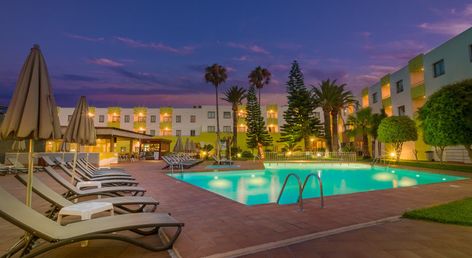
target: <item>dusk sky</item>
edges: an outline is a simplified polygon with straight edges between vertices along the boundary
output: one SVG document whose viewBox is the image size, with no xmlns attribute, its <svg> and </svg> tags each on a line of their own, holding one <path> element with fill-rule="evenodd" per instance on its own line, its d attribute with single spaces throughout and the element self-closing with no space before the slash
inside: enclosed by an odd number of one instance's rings
<svg viewBox="0 0 472 258">
<path fill-rule="evenodd" d="M 382 76 L 406 64 L 409 59 L 438 45 L 472 26 L 472 5 L 470 1 L 433 1 L 427 0 L 383 1 L 200 1 L 3 1 L 0 7 L 0 105 L 8 105 L 20 70 L 33 44 L 40 44 L 47 63 L 56 100 L 60 106 L 74 106 L 80 95 L 86 95 L 91 106 L 104 107 L 116 105 L 126 107 L 141 106 L 156 107 L 169 105 L 179 107 L 214 103 L 214 87 L 203 80 L 204 67 L 217 62 L 228 69 L 228 80 L 221 88 L 221 92 L 235 84 L 247 87 L 247 74 L 258 65 L 268 68 L 273 76 L 271 83 L 263 89 L 262 103 L 286 103 L 285 86 L 291 62 L 296 59 L 302 68 L 306 85 L 315 85 L 321 80 L 331 78 L 347 84 L 354 93 L 376 81 Z"/>
</svg>

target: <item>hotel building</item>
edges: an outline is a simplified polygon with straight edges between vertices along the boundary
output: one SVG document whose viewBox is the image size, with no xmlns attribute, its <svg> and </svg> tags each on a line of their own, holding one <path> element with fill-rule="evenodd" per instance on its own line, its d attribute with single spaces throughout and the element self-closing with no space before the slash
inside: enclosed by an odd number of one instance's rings
<svg viewBox="0 0 472 258">
<path fill-rule="evenodd" d="M 385 75 L 377 82 L 370 86 L 363 89 L 359 98 L 361 103 L 361 107 L 371 107 L 374 113 L 378 113 L 383 108 L 389 116 L 395 116 L 404 115 L 415 118 L 415 114 L 419 108 L 423 106 L 427 98 L 442 87 L 449 84 L 472 78 L 472 28 L 469 29 L 451 39 L 426 53 L 420 54 L 413 58 L 404 66 L 398 70 Z M 425 151 L 432 151 L 432 147 L 427 145 L 423 142 L 421 132 L 419 132 L 419 139 L 415 142 L 409 142 L 404 145 L 401 158 L 404 159 L 415 159 L 415 151 L 420 160 L 426 160 Z M 466 150 L 461 146 L 448 146 L 444 155 L 445 160 L 449 161 L 470 162 Z M 388 146 L 387 150 L 383 149 L 382 152 L 388 152 Z M 374 143 L 369 145 L 371 150 Z"/>
</svg>

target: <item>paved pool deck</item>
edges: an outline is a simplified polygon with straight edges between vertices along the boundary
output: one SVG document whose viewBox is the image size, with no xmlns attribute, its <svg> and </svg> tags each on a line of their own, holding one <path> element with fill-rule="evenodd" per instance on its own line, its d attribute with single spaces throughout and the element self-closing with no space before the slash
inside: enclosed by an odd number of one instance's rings
<svg viewBox="0 0 472 258">
<path fill-rule="evenodd" d="M 434 205 L 472 196 L 472 179 L 443 183 L 327 197 L 324 210 L 319 207 L 319 199 L 306 199 L 304 212 L 299 212 L 296 205 L 278 206 L 274 204 L 247 206 L 175 179 L 166 175 L 167 171 L 162 171 L 163 163 L 159 161 L 142 161 L 140 162 L 119 164 L 139 181 L 141 186 L 149 190 L 146 194 L 159 200 L 161 204 L 158 208 L 157 212 L 171 212 L 174 217 L 186 224 L 182 233 L 175 246 L 175 254 L 184 257 L 203 257 L 208 256 L 221 257 L 254 253 L 251 257 L 276 257 L 285 253 L 273 251 L 276 250 L 291 250 L 301 244 L 296 243 L 297 239 L 314 244 L 338 237 L 349 236 L 355 232 L 364 232 L 367 228 L 310 240 L 305 236 L 316 236 L 318 233 L 389 218 L 396 218 L 407 210 Z M 41 257 L 168 257 L 166 252 L 154 253 L 126 244 L 113 241 L 96 240 L 91 242 L 89 247 L 81 248 L 76 244 L 61 248 Z M 406 223 L 396 235 L 398 241 L 402 241 L 403 236 L 415 232 L 417 226 L 432 230 L 441 227 L 454 227 L 447 238 L 453 241 L 456 233 L 461 234 L 469 233 L 471 228 L 405 220 L 390 222 L 370 227 L 374 231 L 389 233 L 385 226 Z M 0 247 L 3 251 L 21 235 L 21 231 L 0 219 L 0 229 L 3 233 L 0 237 Z M 24 187 L 11 176 L 0 177 L 0 185 L 20 198 L 24 198 Z M 262 162 L 237 162 L 242 169 L 262 169 Z M 297 253 L 286 253 L 284 257 L 318 257 L 302 250 Z M 36 196 L 33 200 L 35 209 L 42 211 L 47 209 L 47 205 Z M 61 187 L 54 182 L 44 173 L 37 174 L 56 190 L 60 191 Z M 335 256 L 328 255 L 319 257 L 346 257 L 339 254 L 342 249 L 331 244 Z M 192 171 L 202 171 L 210 163 L 202 163 Z M 143 237 L 144 242 L 158 241 L 157 237 Z M 435 171 L 455 175 L 468 175 L 464 173 L 447 173 L 447 171 Z M 265 250 L 282 245 L 286 246 L 270 251 Z M 370 257 L 359 253 L 356 257 Z M 396 256 L 400 257 L 417 257 L 415 256 Z"/>
</svg>

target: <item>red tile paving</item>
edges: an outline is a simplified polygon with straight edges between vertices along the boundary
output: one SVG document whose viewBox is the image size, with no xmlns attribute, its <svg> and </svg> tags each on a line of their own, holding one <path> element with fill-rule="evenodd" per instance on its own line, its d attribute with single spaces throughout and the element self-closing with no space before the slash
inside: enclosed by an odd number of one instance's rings
<svg viewBox="0 0 472 258">
<path fill-rule="evenodd" d="M 158 212 L 171 212 L 174 217 L 186 224 L 182 234 L 174 247 L 182 257 L 201 257 L 286 239 L 332 229 L 371 221 L 388 217 L 401 215 L 405 210 L 447 202 L 472 195 L 472 180 L 467 180 L 387 190 L 326 197 L 326 208 L 320 209 L 318 199 L 306 199 L 304 212 L 298 212 L 295 205 L 278 206 L 274 204 L 247 206 L 167 176 L 160 168 L 164 165 L 160 162 L 148 161 L 120 165 L 136 177 L 142 187 L 148 190 L 147 195 L 154 197 L 161 202 Z M 55 257 L 105 257 L 109 255 L 115 257 L 155 257 L 156 253 L 146 251 L 126 244 L 109 241 L 93 241 L 88 248 L 80 248 L 74 245 L 60 249 Z M 0 236 L 0 248 L 4 249 L 22 234 L 6 222 L 0 219 L 0 230 L 5 233 Z M 10 176 L 0 177 L 0 184 L 9 191 L 18 193 L 20 199 L 25 189 Z M 245 162 L 240 164 L 242 168 L 262 168 L 261 163 Z M 412 257 L 408 250 L 399 248 L 395 253 L 399 257 Z M 47 206 L 36 197 L 34 201 L 37 210 L 44 210 Z M 274 253 L 271 257 L 290 255 L 289 249 Z M 335 245 L 324 242 L 324 250 L 337 250 Z M 110 245 L 117 248 L 102 248 L 110 251 L 96 251 L 101 255 L 95 254 L 93 250 Z M 327 255 L 323 254 L 319 257 L 347 257 L 337 253 Z M 382 235 L 385 229 L 381 227 L 372 227 Z M 385 254 L 382 250 L 377 251 L 377 255 L 369 257 L 380 257 Z M 209 164 L 203 163 L 193 170 L 200 170 Z M 157 238 L 144 237 L 144 241 L 157 241 Z M 353 251 L 353 257 L 364 257 L 362 253 L 358 254 Z M 398 246 L 408 246 L 403 242 L 397 242 Z M 162 252 L 157 254 L 165 257 L 168 253 Z M 41 178 L 48 178 L 45 174 L 41 173 Z M 47 257 L 53 257 L 51 253 Z"/>
</svg>

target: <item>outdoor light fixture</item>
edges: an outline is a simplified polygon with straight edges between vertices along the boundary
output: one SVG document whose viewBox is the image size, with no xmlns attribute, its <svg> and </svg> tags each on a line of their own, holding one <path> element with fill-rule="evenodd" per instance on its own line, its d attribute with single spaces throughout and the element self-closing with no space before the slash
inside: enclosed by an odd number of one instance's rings
<svg viewBox="0 0 472 258">
<path fill-rule="evenodd" d="M 139 113 L 139 116 L 143 116 L 143 113 Z"/>
<path fill-rule="evenodd" d="M 241 153 L 237 153 L 237 157 L 240 158 L 241 158 L 242 154 L 241 156 Z"/>
<path fill-rule="evenodd" d="M 89 117 L 93 117 L 95 115 L 93 113 L 89 112 L 88 115 Z"/>
<path fill-rule="evenodd" d="M 321 153 L 317 153 L 317 157 L 321 157 Z"/>
<path fill-rule="evenodd" d="M 396 155 L 395 152 L 391 152 L 390 155 L 393 159 Z"/>
<path fill-rule="evenodd" d="M 289 156 L 293 153 L 290 151 L 286 153 L 288 154 L 287 155 Z"/>
</svg>

